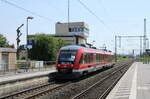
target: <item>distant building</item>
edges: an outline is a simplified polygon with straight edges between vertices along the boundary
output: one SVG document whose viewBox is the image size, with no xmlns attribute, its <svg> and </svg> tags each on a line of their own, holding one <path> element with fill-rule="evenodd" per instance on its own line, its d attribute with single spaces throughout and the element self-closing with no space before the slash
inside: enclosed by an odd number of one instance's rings
<svg viewBox="0 0 150 99">
<path fill-rule="evenodd" d="M 88 24 L 87 24 L 83 22 L 70 22 L 69 24 L 67 23 L 63 23 L 57 22 L 55 26 L 55 34 L 49 34 L 49 35 L 63 39 L 64 39 L 67 44 L 87 44 L 87 39 L 89 36 L 89 28 Z M 32 39 L 28 40 L 28 47 L 30 47 L 37 42 L 35 41 L 37 40 L 33 40 Z M 31 38 L 35 36 L 36 35 L 28 35 L 28 38 Z M 25 56 L 24 51 L 20 53 L 24 56 L 24 54 Z"/>
<path fill-rule="evenodd" d="M 15 67 L 16 63 L 16 49 L 12 48 L 0 48 L 0 71 L 5 71 L 14 70 L 16 66 Z"/>
<path fill-rule="evenodd" d="M 67 43 L 72 44 L 79 44 L 83 43 L 81 44 L 86 44 L 87 40 L 87 37 L 89 37 L 89 28 L 88 24 L 87 24 L 83 22 L 70 22 L 69 24 L 67 23 L 63 23 L 57 22 L 55 28 L 55 33 L 56 31 L 55 36 L 55 37 L 59 37 L 65 40 Z"/>
</svg>

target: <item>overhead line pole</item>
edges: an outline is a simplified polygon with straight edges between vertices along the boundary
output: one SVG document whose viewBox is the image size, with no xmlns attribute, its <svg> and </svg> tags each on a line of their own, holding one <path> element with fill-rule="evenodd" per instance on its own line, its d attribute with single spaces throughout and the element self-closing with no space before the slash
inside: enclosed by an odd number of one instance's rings
<svg viewBox="0 0 150 99">
<path fill-rule="evenodd" d="M 70 0 L 68 0 L 68 30 L 69 32 L 69 28 L 70 16 Z"/>
<path fill-rule="evenodd" d="M 144 54 L 146 51 L 146 18 L 144 18 L 144 35 L 143 44 Z"/>
<path fill-rule="evenodd" d="M 117 38 L 120 38 L 119 40 L 120 42 L 120 48 L 121 46 L 121 38 L 134 38 L 140 38 L 140 57 L 142 53 L 142 37 L 144 38 L 144 36 L 117 36 L 115 34 L 115 62 L 117 62 Z"/>
<path fill-rule="evenodd" d="M 115 62 L 117 62 L 117 36 L 115 34 Z"/>
<path fill-rule="evenodd" d="M 140 38 L 140 58 L 142 55 L 142 35 Z"/>
</svg>

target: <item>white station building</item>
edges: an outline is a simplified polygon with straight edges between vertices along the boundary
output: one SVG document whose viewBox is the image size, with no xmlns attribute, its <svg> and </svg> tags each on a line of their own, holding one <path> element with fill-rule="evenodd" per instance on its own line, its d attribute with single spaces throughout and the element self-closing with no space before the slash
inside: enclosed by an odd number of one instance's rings
<svg viewBox="0 0 150 99">
<path fill-rule="evenodd" d="M 65 40 L 67 43 L 72 44 L 86 44 L 87 42 L 87 37 L 89 37 L 89 28 L 88 24 L 87 24 L 83 22 L 79 22 L 63 23 L 57 22 L 55 28 L 56 34 L 55 32 L 55 37 L 59 37 Z"/>
</svg>

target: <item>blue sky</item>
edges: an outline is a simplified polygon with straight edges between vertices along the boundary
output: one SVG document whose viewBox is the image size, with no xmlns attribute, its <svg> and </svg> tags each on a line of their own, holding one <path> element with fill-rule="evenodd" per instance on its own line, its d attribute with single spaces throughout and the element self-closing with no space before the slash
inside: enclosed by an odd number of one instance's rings
<svg viewBox="0 0 150 99">
<path fill-rule="evenodd" d="M 149 34 L 150 13 L 149 8 L 150 10 L 150 5 L 149 7 L 150 1 L 148 0 L 81 0 L 84 4 L 88 6 L 105 24 L 106 25 L 103 24 L 99 21 L 82 6 L 78 1 L 79 0 L 70 0 L 70 21 L 74 22 L 79 21 L 83 21 L 89 24 L 90 31 L 90 35 L 88 39 L 90 43 L 94 40 L 97 41 L 93 44 L 98 47 L 99 47 L 105 44 L 109 49 L 114 50 L 114 36 L 117 35 L 142 35 L 143 33 L 143 21 L 146 16 L 147 20 L 147 34 Z M 63 22 L 67 22 L 67 0 L 6 0 L 8 1 L 38 14 L 46 17 L 50 19 L 49 20 L 45 19 L 24 11 L 8 4 L 0 0 L 0 33 L 4 34 L 8 39 L 11 45 L 12 44 L 16 44 L 16 28 L 23 23 L 25 24 L 25 25 L 21 30 L 23 34 L 21 37 L 21 44 L 24 44 L 26 39 L 26 18 L 28 16 L 33 16 L 34 18 L 35 19 L 29 21 L 29 34 L 33 34 L 41 32 L 49 34 L 54 34 L 55 32 L 55 23 L 58 21 Z M 121 41 L 125 44 L 122 48 L 122 50 L 127 51 L 127 50 L 131 52 L 131 49 L 138 49 L 139 47 L 138 39 L 134 40 L 130 40 L 126 39 Z M 126 42 L 129 41 L 129 44 Z M 130 46 L 132 47 L 127 47 Z"/>
</svg>

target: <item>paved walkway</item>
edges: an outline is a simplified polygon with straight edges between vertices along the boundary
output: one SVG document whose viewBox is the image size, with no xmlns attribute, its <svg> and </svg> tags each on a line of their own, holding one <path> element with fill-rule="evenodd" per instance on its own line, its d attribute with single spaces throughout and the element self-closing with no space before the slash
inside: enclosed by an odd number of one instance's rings
<svg viewBox="0 0 150 99">
<path fill-rule="evenodd" d="M 11 76 L 17 74 L 15 75 L 28 73 L 33 72 L 31 73 L 35 72 L 44 71 L 48 71 L 55 68 L 56 67 L 52 67 L 50 68 L 42 68 L 30 69 L 32 68 L 28 69 L 19 69 L 11 71 L 6 72 L 2 71 L 0 71 L 0 77 L 3 76 Z"/>
<path fill-rule="evenodd" d="M 125 74 L 120 80 L 110 93 L 107 97 L 106 99 L 150 99 L 150 64 L 144 64 L 141 62 L 135 62 L 129 69 Z"/>
<path fill-rule="evenodd" d="M 56 71 L 56 69 L 54 68 L 50 68 L 50 69 L 39 71 L 35 71 L 31 72 L 33 71 L 27 72 L 14 74 L 14 72 L 11 76 L 10 74 L 6 75 L 1 75 L 0 78 L 0 84 L 2 84 L 8 82 L 19 80 L 29 78 L 35 77 L 43 75 L 47 75 L 48 74 Z"/>
</svg>

